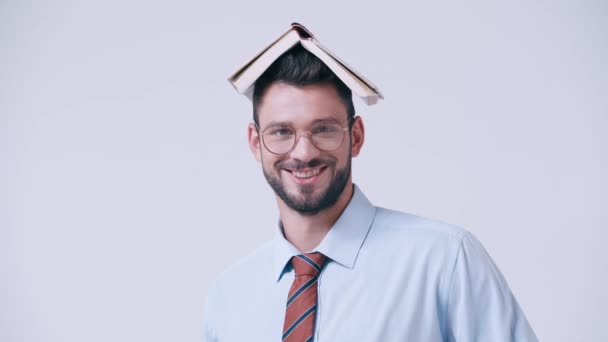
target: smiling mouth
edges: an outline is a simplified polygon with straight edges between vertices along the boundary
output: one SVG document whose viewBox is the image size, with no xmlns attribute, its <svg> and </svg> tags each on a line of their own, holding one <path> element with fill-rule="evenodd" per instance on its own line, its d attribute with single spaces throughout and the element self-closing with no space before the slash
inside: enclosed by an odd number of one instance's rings
<svg viewBox="0 0 608 342">
<path fill-rule="evenodd" d="M 292 174 L 296 179 L 297 180 L 302 180 L 302 181 L 315 179 L 323 170 L 325 170 L 326 166 L 323 166 L 312 169 L 302 170 L 290 170 L 286 169 L 284 170 Z"/>
</svg>

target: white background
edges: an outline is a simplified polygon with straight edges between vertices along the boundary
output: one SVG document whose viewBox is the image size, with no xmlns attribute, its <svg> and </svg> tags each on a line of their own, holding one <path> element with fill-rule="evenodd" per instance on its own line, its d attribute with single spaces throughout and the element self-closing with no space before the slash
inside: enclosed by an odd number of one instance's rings
<svg viewBox="0 0 608 342">
<path fill-rule="evenodd" d="M 249 101 L 233 90 L 225 79 L 234 69 L 287 29 L 292 20 L 302 22 L 327 46 L 378 85 L 387 99 L 374 107 L 366 107 L 357 98 L 355 104 L 366 125 L 366 145 L 354 164 L 354 180 L 375 204 L 457 224 L 471 231 L 482 241 L 502 271 L 541 341 L 608 341 L 606 317 L 608 278 L 608 178 L 608 6 L 605 1 L 442 1 L 341 3 L 327 1 L 290 3 L 175 1 L 0 1 L 0 341 L 98 342 L 104 341 L 201 341 L 202 309 L 209 283 L 227 266 L 272 236 L 277 213 L 273 196 L 246 144 L 246 126 L 252 115 Z"/>
</svg>

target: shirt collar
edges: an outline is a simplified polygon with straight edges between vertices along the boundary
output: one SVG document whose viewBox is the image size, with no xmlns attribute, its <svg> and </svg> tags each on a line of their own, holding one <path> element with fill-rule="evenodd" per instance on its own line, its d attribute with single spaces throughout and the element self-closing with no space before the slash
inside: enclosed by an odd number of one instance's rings
<svg viewBox="0 0 608 342">
<path fill-rule="evenodd" d="M 339 218 L 326 235 L 322 241 L 312 252 L 321 252 L 330 259 L 347 268 L 353 268 L 360 249 L 368 233 L 375 216 L 375 208 L 355 184 L 353 195 L 349 203 Z M 274 272 L 276 281 L 280 280 L 291 257 L 301 254 L 299 250 L 284 238 L 280 222 L 279 222 L 275 236 L 273 240 L 274 254 Z"/>
</svg>

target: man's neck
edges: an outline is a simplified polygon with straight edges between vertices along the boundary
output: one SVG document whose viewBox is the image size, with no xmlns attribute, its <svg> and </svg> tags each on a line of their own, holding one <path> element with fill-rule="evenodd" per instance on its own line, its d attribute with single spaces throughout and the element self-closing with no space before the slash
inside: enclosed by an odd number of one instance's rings
<svg viewBox="0 0 608 342">
<path fill-rule="evenodd" d="M 344 190 L 334 205 L 314 215 L 303 215 L 287 206 L 281 199 L 277 197 L 279 211 L 285 238 L 301 252 L 304 253 L 311 251 L 318 246 L 345 209 L 352 197 L 354 191 L 352 183 L 349 181 Z"/>
</svg>

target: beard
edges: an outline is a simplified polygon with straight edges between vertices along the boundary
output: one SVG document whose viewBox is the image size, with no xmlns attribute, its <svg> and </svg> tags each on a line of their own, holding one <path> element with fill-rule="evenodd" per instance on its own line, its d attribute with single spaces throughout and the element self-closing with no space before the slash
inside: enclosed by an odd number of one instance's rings
<svg viewBox="0 0 608 342">
<path fill-rule="evenodd" d="M 326 189 L 316 196 L 312 195 L 315 189 L 315 185 L 298 185 L 300 194 L 293 194 L 288 192 L 278 175 L 282 169 L 289 165 L 289 169 L 296 169 L 313 168 L 320 165 L 326 165 L 326 172 L 335 167 L 336 163 L 332 160 L 322 160 L 316 159 L 306 163 L 289 161 L 276 163 L 274 167 L 276 173 L 272 174 L 265 169 L 262 162 L 264 176 L 271 187 L 286 205 L 295 211 L 303 215 L 311 216 L 331 207 L 336 203 L 343 192 L 349 178 L 351 170 L 351 159 L 349 154 L 347 164 L 344 168 L 336 169 L 335 173 Z"/>
</svg>

